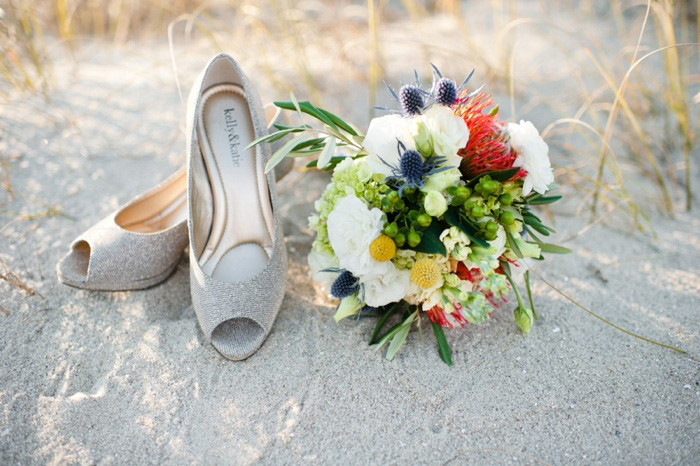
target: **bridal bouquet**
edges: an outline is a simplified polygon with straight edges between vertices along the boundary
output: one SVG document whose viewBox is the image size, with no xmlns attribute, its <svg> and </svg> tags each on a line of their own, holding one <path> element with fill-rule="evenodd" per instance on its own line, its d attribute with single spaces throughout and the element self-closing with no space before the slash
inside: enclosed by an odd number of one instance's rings
<svg viewBox="0 0 700 466">
<path fill-rule="evenodd" d="M 335 321 L 354 315 L 381 316 L 369 340 L 379 348 L 389 344 L 386 357 L 391 360 L 404 343 L 411 327 L 425 316 L 430 320 L 443 361 L 451 365 L 451 354 L 443 329 L 483 323 L 513 287 L 516 296 L 515 321 L 522 332 L 529 333 L 535 314 L 524 258 L 543 260 L 543 253 L 566 253 L 566 248 L 546 243 L 540 238 L 554 232 L 531 210 L 531 206 L 553 203 L 562 197 L 545 195 L 553 186 L 553 174 L 548 155 L 548 147 L 531 122 L 501 123 L 491 95 L 479 90 L 470 93 L 466 88 L 471 73 L 459 87 L 435 68 L 431 89 L 422 89 L 416 73 L 415 83 L 402 86 L 398 93 L 388 87 L 400 108 L 371 121 L 364 136 L 353 126 L 329 112 L 306 102 L 297 102 L 292 93 L 290 102 L 277 102 L 276 106 L 299 113 L 299 126 L 277 126 L 277 131 L 252 143 L 276 141 L 288 135 L 296 136 L 283 145 L 268 162 L 267 171 L 287 156 L 318 156 L 309 166 L 332 171 L 332 180 L 315 204 L 315 212 L 308 220 L 316 235 L 308 261 L 315 277 L 338 302 Z M 304 123 L 303 113 L 323 123 L 322 130 Z M 515 284 L 523 277 L 528 295 L 527 305 Z M 398 316 L 397 323 L 385 331 L 392 316 Z"/>
</svg>

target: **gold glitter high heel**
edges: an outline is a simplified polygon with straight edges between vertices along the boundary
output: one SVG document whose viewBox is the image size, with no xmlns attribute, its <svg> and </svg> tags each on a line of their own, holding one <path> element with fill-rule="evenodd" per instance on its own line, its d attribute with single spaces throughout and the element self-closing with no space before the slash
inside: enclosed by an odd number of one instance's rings
<svg viewBox="0 0 700 466">
<path fill-rule="evenodd" d="M 61 283 L 77 288 L 99 291 L 121 291 L 148 288 L 165 280 L 175 269 L 188 242 L 187 217 L 187 167 L 183 167 L 162 183 L 137 197 L 90 228 L 73 241 L 69 251 L 57 264 L 57 275 Z M 265 108 L 265 115 L 270 126 L 280 122 L 280 110 L 269 103 Z M 278 181 L 292 169 L 291 163 L 274 172 Z"/>
<path fill-rule="evenodd" d="M 249 80 L 230 55 L 220 54 L 211 60 L 193 86 L 188 103 L 187 120 L 188 192 L 190 283 L 193 306 L 205 337 L 224 357 L 235 360 L 245 359 L 260 347 L 270 331 L 285 293 L 287 259 L 283 233 L 276 209 L 277 202 L 274 173 L 264 174 L 264 167 L 270 156 L 270 145 L 262 144 L 246 150 L 250 142 L 267 134 L 260 99 Z"/>
</svg>

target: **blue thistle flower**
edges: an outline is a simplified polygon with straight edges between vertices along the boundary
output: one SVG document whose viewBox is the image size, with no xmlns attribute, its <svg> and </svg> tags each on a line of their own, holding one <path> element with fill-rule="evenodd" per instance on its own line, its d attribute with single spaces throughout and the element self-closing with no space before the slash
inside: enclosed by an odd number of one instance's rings
<svg viewBox="0 0 700 466">
<path fill-rule="evenodd" d="M 454 81 L 444 77 L 440 71 L 432 62 L 431 65 L 434 71 L 433 84 L 430 94 L 431 98 L 437 103 L 443 105 L 452 105 L 457 103 L 459 92 L 462 91 L 473 75 L 475 70 L 473 69 L 467 76 L 458 88 Z M 479 93 L 481 91 L 481 87 L 475 91 L 466 96 L 468 98 Z"/>
<path fill-rule="evenodd" d="M 399 156 L 399 162 L 398 167 L 390 164 L 380 158 L 381 161 L 391 169 L 392 174 L 385 179 L 385 182 L 394 184 L 398 186 L 398 193 L 400 197 L 403 193 L 403 190 L 408 187 L 416 188 L 420 188 L 424 186 L 426 177 L 449 169 L 454 167 L 438 167 L 447 160 L 444 156 L 433 156 L 426 161 L 420 153 L 414 150 L 407 150 L 404 144 L 398 140 L 397 149 Z"/>
<path fill-rule="evenodd" d="M 410 115 L 415 115 L 420 113 L 424 106 L 424 101 L 421 90 L 417 87 L 412 85 L 404 85 L 399 92 L 399 100 L 404 113 Z"/>
<path fill-rule="evenodd" d="M 415 150 L 405 150 L 399 160 L 399 169 L 403 177 L 409 185 L 417 185 L 420 183 L 424 173 L 424 162 L 423 158 L 419 152 Z"/>
<path fill-rule="evenodd" d="M 331 293 L 335 298 L 341 299 L 350 296 L 359 290 L 359 280 L 349 271 L 346 270 L 341 272 L 334 282 L 331 287 Z"/>
<path fill-rule="evenodd" d="M 457 90 L 455 82 L 453 80 L 443 77 L 438 80 L 435 86 L 435 100 L 438 104 L 445 105 L 451 105 L 455 103 L 457 99 Z"/>
</svg>

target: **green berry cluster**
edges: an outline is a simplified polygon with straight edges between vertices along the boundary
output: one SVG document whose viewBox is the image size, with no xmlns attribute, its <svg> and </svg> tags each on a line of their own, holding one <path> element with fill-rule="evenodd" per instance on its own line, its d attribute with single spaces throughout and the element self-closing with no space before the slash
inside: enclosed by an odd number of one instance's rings
<svg viewBox="0 0 700 466">
<path fill-rule="evenodd" d="M 383 233 L 392 238 L 399 248 L 407 245 L 412 248 L 418 246 L 422 239 L 423 231 L 431 225 L 433 221 L 433 217 L 426 213 L 422 205 L 422 193 L 414 188 L 406 188 L 403 193 L 403 199 L 399 197 L 397 191 L 390 189 L 382 201 L 382 207 L 387 204 L 387 208 L 382 210 L 387 214 L 388 222 L 383 231 Z"/>
<path fill-rule="evenodd" d="M 455 187 L 451 188 L 453 196 L 452 205 L 461 205 L 466 216 L 481 227 L 483 238 L 488 241 L 492 241 L 496 239 L 499 223 L 507 228 L 515 224 L 516 218 L 512 211 L 507 210 L 516 200 L 520 190 L 518 182 L 502 183 L 492 179 L 488 174 L 478 180 L 471 190 L 467 187 Z M 463 195 L 466 191 L 468 197 L 463 201 Z M 489 221 L 482 221 L 486 216 Z"/>
</svg>

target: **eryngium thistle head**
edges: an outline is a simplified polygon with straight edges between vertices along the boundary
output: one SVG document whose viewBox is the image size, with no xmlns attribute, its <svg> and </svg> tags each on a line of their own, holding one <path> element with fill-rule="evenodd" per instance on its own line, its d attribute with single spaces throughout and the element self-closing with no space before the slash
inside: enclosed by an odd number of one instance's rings
<svg viewBox="0 0 700 466">
<path fill-rule="evenodd" d="M 399 96 L 399 100 L 404 113 L 410 115 L 419 114 L 424 106 L 424 100 L 420 90 L 416 87 L 411 85 L 405 85 L 400 89 Z"/>
<path fill-rule="evenodd" d="M 446 78 L 440 78 L 436 85 L 435 92 L 435 99 L 438 104 L 445 105 L 451 105 L 455 103 L 457 99 L 457 90 L 455 82 L 453 80 Z"/>
<path fill-rule="evenodd" d="M 349 296 L 355 293 L 359 287 L 357 278 L 353 276 L 351 272 L 347 271 L 343 271 L 336 279 L 332 285 L 331 290 L 331 294 L 335 297 L 341 299 Z"/>
<path fill-rule="evenodd" d="M 422 178 L 425 174 L 424 163 L 423 158 L 417 150 L 407 150 L 400 156 L 399 163 L 399 168 L 402 175 L 409 185 L 416 185 L 420 184 Z"/>
</svg>

